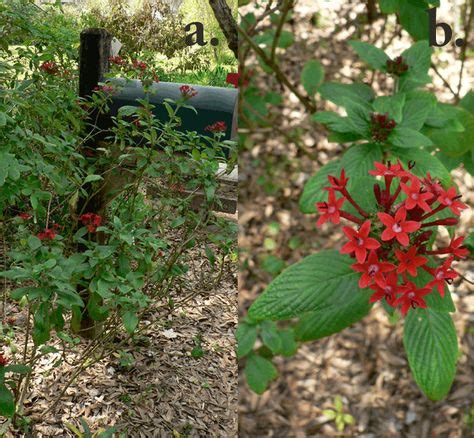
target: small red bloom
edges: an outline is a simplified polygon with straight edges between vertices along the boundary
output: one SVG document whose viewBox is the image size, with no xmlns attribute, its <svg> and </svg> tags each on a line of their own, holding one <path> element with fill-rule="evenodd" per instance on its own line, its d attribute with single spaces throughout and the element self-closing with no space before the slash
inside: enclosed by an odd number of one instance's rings
<svg viewBox="0 0 474 438">
<path fill-rule="evenodd" d="M 394 264 L 387 262 L 383 262 L 379 261 L 378 257 L 375 251 L 370 251 L 369 253 L 368 260 L 364 263 L 360 263 L 351 265 L 352 269 L 359 272 L 362 272 L 362 275 L 359 281 L 359 287 L 363 289 L 374 282 L 378 284 L 382 287 L 384 287 L 385 281 L 383 273 L 392 271 L 397 268 Z"/>
<path fill-rule="evenodd" d="M 221 121 L 219 121 L 211 125 L 208 125 L 205 129 L 205 131 L 207 131 L 215 133 L 224 132 L 227 130 L 227 126 L 225 122 Z"/>
<path fill-rule="evenodd" d="M 403 191 L 407 196 L 405 203 L 405 208 L 408 210 L 414 209 L 415 207 L 419 207 L 425 211 L 432 211 L 426 201 L 432 198 L 433 194 L 429 192 L 421 192 L 421 182 L 417 179 L 411 179 L 411 187 L 401 182 L 400 185 Z"/>
<path fill-rule="evenodd" d="M 321 225 L 328 221 L 333 222 L 331 223 L 339 224 L 340 220 L 340 210 L 345 200 L 345 198 L 336 199 L 334 190 L 330 190 L 328 196 L 328 202 L 320 202 L 316 203 L 318 211 L 321 215 L 317 222 L 317 226 Z"/>
<path fill-rule="evenodd" d="M 343 170 L 342 168 L 339 179 L 331 175 L 328 175 L 328 179 L 331 185 L 331 188 L 338 191 L 343 190 L 346 188 L 349 178 L 346 178 L 345 172 L 344 168 Z"/>
<path fill-rule="evenodd" d="M 406 209 L 402 207 L 399 208 L 394 217 L 386 213 L 381 212 L 377 213 L 380 220 L 387 228 L 383 232 L 381 236 L 382 240 L 387 241 L 396 238 L 399 243 L 404 246 L 408 246 L 409 240 L 408 233 L 414 232 L 420 228 L 421 224 L 415 221 L 406 221 Z"/>
<path fill-rule="evenodd" d="M 56 234 L 54 230 L 46 228 L 43 232 L 38 233 L 37 237 L 41 240 L 53 240 L 56 236 Z"/>
<path fill-rule="evenodd" d="M 445 289 L 445 282 L 450 284 L 454 278 L 458 276 L 457 272 L 450 268 L 454 258 L 450 257 L 440 266 L 435 269 L 429 267 L 429 272 L 433 275 L 434 279 L 427 284 L 427 287 L 436 287 L 441 297 L 444 297 Z"/>
<path fill-rule="evenodd" d="M 417 268 L 424 265 L 428 262 L 428 259 L 425 257 L 417 255 L 417 250 L 416 246 L 413 246 L 405 253 L 395 248 L 395 253 L 396 257 L 400 263 L 397 269 L 397 273 L 408 272 L 411 276 L 416 277 L 417 275 Z"/>
<path fill-rule="evenodd" d="M 112 56 L 108 58 L 110 63 L 118 65 L 123 65 L 124 63 L 124 61 L 122 57 L 120 56 Z"/>
<path fill-rule="evenodd" d="M 188 99 L 189 99 L 197 95 L 198 93 L 196 90 L 188 85 L 181 85 L 179 89 L 183 98 Z"/>
<path fill-rule="evenodd" d="M 461 196 L 457 195 L 455 187 L 450 187 L 447 191 L 441 190 L 437 200 L 441 204 L 449 207 L 454 214 L 458 216 L 461 214 L 461 210 L 469 208 L 465 204 L 457 200 Z"/>
<path fill-rule="evenodd" d="M 413 309 L 417 307 L 423 308 L 427 308 L 426 303 L 422 297 L 430 293 L 432 288 L 426 287 L 418 289 L 416 285 L 411 282 L 407 282 L 401 289 L 402 295 L 394 301 L 394 305 L 397 306 L 401 305 L 401 313 L 405 316 L 411 306 Z"/>
<path fill-rule="evenodd" d="M 146 70 L 147 66 L 147 64 L 141 61 L 136 60 L 134 61 L 133 62 L 133 66 L 135 69 L 139 69 L 143 71 Z"/>
<path fill-rule="evenodd" d="M 86 226 L 89 232 L 95 232 L 97 228 L 101 225 L 102 221 L 102 217 L 99 215 L 92 213 L 85 213 L 80 216 L 80 219 L 82 223 Z"/>
<path fill-rule="evenodd" d="M 398 276 L 396 272 L 391 272 L 387 275 L 386 275 L 380 285 L 376 283 L 368 287 L 375 291 L 370 297 L 369 302 L 373 303 L 381 300 L 384 298 L 389 305 L 393 307 L 394 305 L 394 301 L 396 300 L 398 291 L 400 290 L 400 286 L 397 284 L 398 280 Z"/>
<path fill-rule="evenodd" d="M 226 79 L 226 83 L 228 83 L 234 85 L 235 88 L 238 88 L 239 84 L 240 73 L 228 73 Z"/>
<path fill-rule="evenodd" d="M 427 175 L 422 181 L 424 185 L 426 190 L 431 193 L 437 197 L 443 190 L 442 186 L 441 185 L 438 181 L 432 179 L 432 178 L 429 172 L 427 172 Z"/>
<path fill-rule="evenodd" d="M 2 354 L 0 354 L 0 367 L 4 367 L 5 366 L 9 363 L 9 359 L 7 358 Z"/>
<path fill-rule="evenodd" d="M 406 177 L 411 176 L 409 172 L 405 171 L 400 163 L 396 164 L 391 164 L 390 161 L 386 167 L 383 163 L 375 162 L 374 163 L 375 168 L 376 166 L 376 170 L 369 170 L 368 173 L 373 176 L 396 177 Z"/>
<path fill-rule="evenodd" d="M 342 229 L 344 233 L 350 240 L 341 248 L 340 252 L 343 254 L 355 253 L 356 258 L 359 263 L 363 263 L 366 259 L 367 251 L 376 249 L 380 247 L 380 243 L 376 239 L 368 237 L 370 232 L 371 223 L 368 219 L 362 225 L 358 231 L 357 231 L 350 227 L 346 226 Z"/>
<path fill-rule="evenodd" d="M 29 214 L 25 212 L 23 212 L 18 215 L 18 217 L 19 217 L 23 220 L 29 220 L 32 216 Z"/>
<path fill-rule="evenodd" d="M 52 61 L 47 61 L 43 63 L 42 63 L 40 67 L 40 69 L 47 73 L 52 75 L 56 75 L 59 73 L 59 69 L 56 63 Z"/>
<path fill-rule="evenodd" d="M 458 238 L 453 237 L 449 245 L 449 249 L 451 253 L 452 254 L 456 257 L 464 259 L 471 252 L 464 246 L 462 246 L 464 240 L 464 236 L 460 236 L 462 237 L 456 237 Z"/>
</svg>

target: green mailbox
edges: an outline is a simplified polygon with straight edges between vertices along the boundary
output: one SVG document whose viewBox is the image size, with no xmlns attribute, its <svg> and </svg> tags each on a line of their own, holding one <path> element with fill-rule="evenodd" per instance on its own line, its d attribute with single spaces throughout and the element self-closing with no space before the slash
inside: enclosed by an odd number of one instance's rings
<svg viewBox="0 0 474 438">
<path fill-rule="evenodd" d="M 181 108 L 178 113 L 182 123 L 180 129 L 184 131 L 195 131 L 200 134 L 211 135 L 205 128 L 219 121 L 224 121 L 227 127 L 224 138 L 227 140 L 236 138 L 237 130 L 237 116 L 238 90 L 234 88 L 212 87 L 187 84 L 197 90 L 197 95 L 189 99 L 187 103 L 195 108 L 198 114 L 187 108 Z M 137 100 L 146 97 L 141 81 L 137 80 L 113 79 L 109 81 L 118 89 L 112 97 L 112 102 L 110 106 L 110 115 L 115 116 L 121 106 L 138 106 Z M 155 107 L 152 111 L 158 119 L 165 121 L 169 118 L 166 108 L 162 104 L 165 99 L 177 100 L 181 97 L 180 86 L 185 84 L 164 82 L 156 82 L 151 85 L 150 101 Z"/>
</svg>

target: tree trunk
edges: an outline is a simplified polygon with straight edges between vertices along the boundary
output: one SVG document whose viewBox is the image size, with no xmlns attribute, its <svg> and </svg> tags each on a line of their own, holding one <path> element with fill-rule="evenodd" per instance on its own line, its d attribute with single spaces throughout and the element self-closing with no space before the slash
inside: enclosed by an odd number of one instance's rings
<svg viewBox="0 0 474 438">
<path fill-rule="evenodd" d="M 237 24 L 232 14 L 232 12 L 225 0 L 209 0 L 209 3 L 214 13 L 216 19 L 227 40 L 230 49 L 234 54 L 237 59 L 238 57 L 238 39 Z"/>
</svg>

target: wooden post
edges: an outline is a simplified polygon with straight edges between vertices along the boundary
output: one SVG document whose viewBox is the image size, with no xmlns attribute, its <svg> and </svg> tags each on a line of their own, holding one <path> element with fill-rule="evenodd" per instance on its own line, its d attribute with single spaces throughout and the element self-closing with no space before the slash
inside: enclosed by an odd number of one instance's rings
<svg viewBox="0 0 474 438">
<path fill-rule="evenodd" d="M 91 28 L 83 31 L 80 36 L 79 69 L 79 97 L 86 98 L 91 96 L 94 90 L 103 79 L 105 75 L 109 70 L 109 59 L 113 37 L 107 30 L 99 28 Z M 94 111 L 89 116 L 88 121 L 90 129 L 87 134 L 90 138 L 85 146 L 93 148 L 95 144 L 94 137 L 101 130 L 97 127 L 102 125 L 101 121 L 105 117 Z"/>
<path fill-rule="evenodd" d="M 90 97 L 99 83 L 103 81 L 105 73 L 109 71 L 109 57 L 111 48 L 112 36 L 105 29 L 91 28 L 83 31 L 80 36 L 79 85 L 79 96 L 85 98 Z M 80 196 L 77 203 L 76 214 L 87 213 L 103 214 L 105 204 L 102 193 L 103 189 L 93 197 L 91 184 L 86 184 L 85 188 L 89 196 L 85 197 Z M 73 318 L 72 329 L 85 338 L 94 338 L 98 330 L 98 324 L 90 317 L 87 307 L 77 311 Z M 97 146 L 96 134 L 100 132 L 101 118 L 106 117 L 92 110 L 88 118 L 88 130 L 83 134 L 89 138 L 84 146 L 94 150 Z M 89 300 L 90 292 L 88 290 L 79 292 L 86 306 Z M 78 245 L 78 251 L 86 251 L 85 245 Z"/>
</svg>

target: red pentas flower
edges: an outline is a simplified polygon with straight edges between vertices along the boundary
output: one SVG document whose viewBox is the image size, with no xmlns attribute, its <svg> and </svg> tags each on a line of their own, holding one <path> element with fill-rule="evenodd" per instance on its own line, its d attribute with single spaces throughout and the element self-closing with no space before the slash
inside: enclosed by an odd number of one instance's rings
<svg viewBox="0 0 474 438">
<path fill-rule="evenodd" d="M 398 284 L 398 277 L 397 273 L 392 271 L 385 275 L 382 281 L 378 281 L 381 284 L 375 283 L 369 286 L 369 288 L 375 291 L 370 297 L 369 302 L 373 303 L 380 300 L 385 299 L 387 303 L 393 307 L 394 303 L 401 288 Z"/>
<path fill-rule="evenodd" d="M 469 208 L 465 204 L 457 200 L 461 197 L 461 195 L 457 195 L 455 187 L 451 187 L 447 190 L 441 190 L 438 196 L 438 202 L 443 205 L 448 207 L 455 215 L 460 216 L 461 210 Z"/>
<path fill-rule="evenodd" d="M 444 297 L 445 292 L 444 288 L 446 283 L 451 284 L 453 279 L 459 275 L 455 270 L 451 269 L 451 265 L 454 259 L 455 258 L 451 257 L 440 266 L 435 269 L 428 267 L 424 268 L 434 277 L 433 280 L 428 283 L 428 286 L 435 287 L 437 288 L 440 295 Z"/>
<path fill-rule="evenodd" d="M 389 117 L 388 113 L 383 114 L 377 113 L 371 113 L 371 125 L 370 129 L 372 138 L 378 142 L 385 142 L 390 134 L 396 126 L 396 122 Z"/>
<path fill-rule="evenodd" d="M 116 65 L 123 65 L 125 63 L 124 59 L 120 56 L 112 56 L 108 58 L 109 62 Z"/>
<path fill-rule="evenodd" d="M 214 133 L 219 133 L 224 132 L 227 130 L 227 126 L 225 122 L 221 121 L 218 121 L 213 124 L 206 126 L 205 131 L 208 131 Z"/>
<path fill-rule="evenodd" d="M 328 221 L 338 224 L 340 221 L 340 210 L 345 200 L 345 198 L 336 199 L 335 193 L 333 190 L 329 190 L 328 202 L 323 202 L 317 203 L 317 209 L 321 215 L 317 223 L 318 226 Z"/>
<path fill-rule="evenodd" d="M 423 308 L 427 307 L 426 303 L 422 297 L 431 293 L 432 289 L 431 287 L 418 288 L 413 282 L 406 282 L 402 288 L 400 289 L 402 293 L 394 302 L 394 306 L 401 306 L 401 313 L 405 316 L 409 309 L 418 307 Z"/>
<path fill-rule="evenodd" d="M 141 61 L 135 60 L 133 62 L 133 67 L 136 69 L 142 70 L 142 71 L 147 69 L 147 64 Z"/>
<path fill-rule="evenodd" d="M 0 367 L 4 367 L 5 366 L 9 363 L 9 359 L 2 354 L 0 354 Z"/>
<path fill-rule="evenodd" d="M 454 226 L 460 221 L 457 217 L 466 206 L 461 202 L 455 188 L 445 188 L 429 174 L 421 179 L 410 171 L 417 164 L 410 161 L 408 170 L 399 162 L 395 164 L 374 163 L 375 169 L 369 171 L 370 176 L 383 177 L 383 182 L 379 180 L 374 183 L 374 195 L 373 204 L 369 210 L 364 209 L 350 193 L 349 179 L 342 168 L 339 177 L 328 175 L 329 186 L 324 188 L 328 193 L 328 201 L 315 203 L 320 216 L 316 224 L 320 226 L 328 221 L 337 224 L 343 219 L 352 222 L 352 226 L 344 226 L 342 230 L 347 240 L 342 246 L 341 253 L 350 255 L 358 262 L 351 265 L 352 269 L 360 274 L 359 287 L 372 289 L 370 303 L 383 300 L 392 307 L 400 307 L 403 316 L 412 308 L 426 308 L 425 296 L 436 291 L 443 297 L 445 284 L 449 284 L 459 275 L 451 265 L 457 259 L 465 257 L 470 253 L 463 245 L 463 237 L 453 237 L 448 246 L 433 249 L 429 246 L 435 241 L 433 234 L 437 232 L 437 226 Z M 444 210 L 453 212 L 454 217 L 436 216 Z M 425 280 L 425 284 L 415 285 L 409 277 Z M 349 204 L 356 210 L 356 214 L 350 213 L 342 207 Z M 447 260 L 438 260 L 438 256 L 448 256 Z M 364 199 L 364 205 L 370 205 L 370 199 Z M 342 197 L 337 197 L 338 191 Z"/>
<path fill-rule="evenodd" d="M 38 233 L 37 236 L 40 240 L 53 240 L 56 236 L 55 230 L 47 228 L 42 232 Z"/>
<path fill-rule="evenodd" d="M 47 73 L 51 75 L 57 75 L 59 72 L 59 68 L 55 62 L 51 61 L 47 61 L 45 62 L 44 62 L 40 65 L 40 69 Z"/>
<path fill-rule="evenodd" d="M 393 264 L 388 262 L 380 261 L 375 251 L 370 251 L 367 261 L 364 263 L 358 263 L 351 266 L 354 270 L 363 273 L 359 281 L 359 287 L 364 288 L 371 284 L 376 283 L 383 287 L 385 280 L 384 273 L 392 271 L 396 269 L 396 266 Z"/>
<path fill-rule="evenodd" d="M 198 93 L 194 88 L 189 86 L 190 85 L 183 85 L 179 87 L 179 89 L 183 98 L 185 99 L 189 99 L 196 96 Z"/>
<path fill-rule="evenodd" d="M 432 210 L 426 201 L 432 198 L 433 194 L 429 192 L 423 192 L 421 189 L 421 182 L 417 179 L 411 179 L 411 187 L 401 181 L 400 185 L 404 193 L 407 195 L 407 199 L 405 201 L 405 206 L 408 211 L 416 207 L 418 207 L 426 211 Z"/>
<path fill-rule="evenodd" d="M 102 221 L 102 217 L 99 215 L 92 213 L 85 213 L 80 216 L 80 219 L 82 223 L 86 226 L 89 232 L 95 232 L 97 228 L 101 225 Z"/>
<path fill-rule="evenodd" d="M 407 271 L 411 276 L 416 277 L 417 275 L 417 268 L 423 266 L 428 262 L 428 258 L 418 255 L 417 254 L 417 247 L 412 245 L 406 253 L 395 248 L 395 255 L 399 262 L 397 273 L 401 274 Z"/>
<path fill-rule="evenodd" d="M 408 234 L 418 230 L 421 226 L 420 222 L 406 220 L 406 216 L 407 212 L 404 206 L 397 210 L 393 218 L 390 214 L 381 212 L 377 213 L 380 220 L 387 228 L 382 232 L 381 239 L 385 241 L 396 238 L 401 245 L 407 246 L 409 242 Z"/>
<path fill-rule="evenodd" d="M 373 238 L 369 237 L 371 222 L 368 220 L 363 223 L 358 231 L 346 226 L 342 229 L 344 233 L 350 240 L 342 247 L 340 253 L 347 254 L 355 253 L 356 258 L 359 263 L 363 263 L 366 258 L 367 250 L 371 250 L 379 248 L 381 246 L 379 242 Z"/>
<path fill-rule="evenodd" d="M 393 74 L 397 76 L 401 76 L 404 73 L 408 71 L 409 67 L 407 63 L 405 61 L 403 57 L 399 56 L 392 60 L 391 59 L 387 60 L 386 65 L 387 71 L 389 74 Z"/>
<path fill-rule="evenodd" d="M 25 212 L 23 212 L 19 214 L 18 217 L 25 221 L 30 219 L 32 216 L 29 214 Z"/>
</svg>

